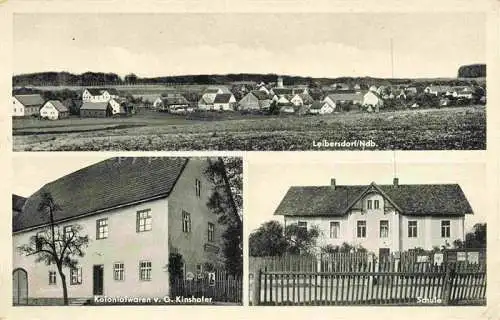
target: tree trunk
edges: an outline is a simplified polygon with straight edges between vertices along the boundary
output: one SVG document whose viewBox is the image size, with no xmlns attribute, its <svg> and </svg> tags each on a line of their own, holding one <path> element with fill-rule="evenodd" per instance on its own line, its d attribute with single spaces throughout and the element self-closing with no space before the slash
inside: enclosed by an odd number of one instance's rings
<svg viewBox="0 0 500 320">
<path fill-rule="evenodd" d="M 64 305 L 69 305 L 69 301 L 68 296 L 66 279 L 65 275 L 62 270 L 62 268 L 58 268 L 59 273 L 61 280 L 63 288 L 63 301 Z"/>
</svg>

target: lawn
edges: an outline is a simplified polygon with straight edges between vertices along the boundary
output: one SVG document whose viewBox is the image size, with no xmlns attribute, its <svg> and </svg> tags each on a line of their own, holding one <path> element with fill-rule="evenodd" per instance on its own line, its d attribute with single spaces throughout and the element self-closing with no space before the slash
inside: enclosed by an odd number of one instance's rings
<svg viewBox="0 0 500 320">
<path fill-rule="evenodd" d="M 165 150 L 300 150 L 484 150 L 486 146 L 486 112 L 484 106 L 448 108 L 371 113 L 351 112 L 320 116 L 276 116 L 209 113 L 183 116 L 143 111 L 133 117 L 112 119 L 83 119 L 75 118 L 57 121 L 50 121 L 23 119 L 13 121 L 13 147 L 15 151 L 47 151 L 144 150 L 148 151 Z M 373 141 L 370 147 L 337 145 L 322 147 L 314 146 L 324 140 L 334 143 L 361 141 Z"/>
</svg>

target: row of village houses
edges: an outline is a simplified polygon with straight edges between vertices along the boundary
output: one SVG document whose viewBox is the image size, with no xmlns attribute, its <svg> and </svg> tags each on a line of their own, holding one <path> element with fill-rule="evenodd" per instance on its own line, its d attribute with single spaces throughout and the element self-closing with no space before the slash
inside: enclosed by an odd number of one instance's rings
<svg viewBox="0 0 500 320">
<path fill-rule="evenodd" d="M 292 113 L 327 114 L 335 112 L 340 105 L 347 103 L 365 107 L 367 111 L 376 111 L 384 107 L 384 101 L 388 99 L 405 99 L 417 96 L 417 88 L 413 86 L 400 85 L 390 86 L 371 86 L 368 90 L 364 90 L 358 85 L 351 86 L 339 85 L 333 85 L 322 89 L 325 94 L 323 99 L 314 101 L 307 86 L 284 87 L 282 81 L 278 81 L 277 86 L 271 88 L 262 83 L 252 89 L 240 88 L 243 97 L 238 101 L 233 93 L 225 86 L 216 86 L 205 89 L 197 103 L 190 102 L 180 93 L 169 93 L 161 95 L 135 95 L 149 101 L 156 110 L 177 113 L 191 112 L 196 110 L 207 111 L 268 111 L 273 103 L 277 106 L 282 113 Z M 82 94 L 82 104 L 80 110 L 80 117 L 106 117 L 134 113 L 134 107 L 123 98 L 115 88 L 86 88 Z M 68 106 L 63 102 L 55 100 L 44 101 L 40 94 L 13 95 L 13 116 L 38 116 L 49 119 L 61 119 L 69 116 Z M 449 104 L 449 98 L 472 100 L 475 90 L 470 86 L 431 86 L 425 87 L 423 93 L 440 97 L 442 106 Z"/>
</svg>

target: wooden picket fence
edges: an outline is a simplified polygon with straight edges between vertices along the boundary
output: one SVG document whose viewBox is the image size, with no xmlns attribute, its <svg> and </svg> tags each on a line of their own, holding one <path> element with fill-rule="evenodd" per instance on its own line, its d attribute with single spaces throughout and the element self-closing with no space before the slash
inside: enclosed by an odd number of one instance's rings
<svg viewBox="0 0 500 320">
<path fill-rule="evenodd" d="M 253 277 L 253 291 L 252 304 L 257 305 L 354 305 L 358 304 L 397 305 L 446 305 L 475 304 L 482 305 L 486 303 L 486 264 L 452 263 L 438 265 L 431 263 L 418 263 L 401 265 L 401 261 L 394 263 L 386 261 L 382 263 L 359 263 L 348 271 L 280 271 L 264 269 L 259 269 Z"/>
<path fill-rule="evenodd" d="M 179 296 L 200 298 L 198 297 L 212 298 L 213 302 L 242 303 L 242 278 L 237 276 L 230 275 L 226 272 L 222 270 L 217 270 L 215 273 L 215 281 L 211 281 L 206 273 L 202 278 L 196 277 L 190 281 L 184 277 L 172 279 L 170 293 L 172 297 Z"/>
</svg>

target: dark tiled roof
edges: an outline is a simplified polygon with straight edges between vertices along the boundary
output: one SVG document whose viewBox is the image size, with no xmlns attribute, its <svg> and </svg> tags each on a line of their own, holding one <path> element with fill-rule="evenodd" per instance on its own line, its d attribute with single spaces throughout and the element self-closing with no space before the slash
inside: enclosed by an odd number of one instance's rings
<svg viewBox="0 0 500 320">
<path fill-rule="evenodd" d="M 250 93 L 255 96 L 258 100 L 266 100 L 271 99 L 267 93 L 263 91 L 257 90 L 255 90 Z"/>
<path fill-rule="evenodd" d="M 48 103 L 50 102 L 58 112 L 67 112 L 69 111 L 67 107 L 62 103 L 58 100 L 51 100 L 46 103 Z"/>
<path fill-rule="evenodd" d="M 40 106 L 40 107 L 44 104 L 44 100 L 40 94 L 30 94 L 26 95 L 15 95 L 15 98 L 19 101 L 25 106 Z"/>
<path fill-rule="evenodd" d="M 103 94 L 106 90 L 110 95 L 114 95 L 118 96 L 119 94 L 118 90 L 115 88 L 87 88 L 87 91 L 94 96 L 98 96 Z"/>
<path fill-rule="evenodd" d="M 188 105 L 189 103 L 185 98 L 185 97 L 179 94 L 175 94 L 177 95 L 170 95 L 161 98 L 163 103 L 165 106 L 176 105 Z"/>
<path fill-rule="evenodd" d="M 109 102 L 86 102 L 84 103 L 83 103 L 80 109 L 83 110 L 106 110 L 108 107 Z"/>
<path fill-rule="evenodd" d="M 218 94 L 215 96 L 214 103 L 229 103 L 232 96 L 232 94 Z"/>
<path fill-rule="evenodd" d="M 28 198 L 21 214 L 16 215 L 13 219 L 13 231 L 19 231 L 24 229 L 41 225 L 47 222 L 47 217 L 38 211 L 41 195 L 45 191 L 50 192 L 62 210 L 55 212 L 55 220 L 67 219 L 94 212 L 149 199 L 155 197 L 168 196 L 187 162 L 187 158 L 163 158 L 129 157 L 127 158 L 112 158 L 79 170 L 47 184 Z"/>
<path fill-rule="evenodd" d="M 98 96 L 102 94 L 102 93 L 101 89 L 92 88 L 88 88 L 86 89 L 91 95 L 96 96 Z"/>
<path fill-rule="evenodd" d="M 362 101 L 364 96 L 360 93 L 352 92 L 335 92 L 337 93 L 332 93 L 328 94 L 328 97 L 334 101 Z"/>
<path fill-rule="evenodd" d="M 12 207 L 13 211 L 22 211 L 23 206 L 27 199 L 27 198 L 14 194 L 12 194 Z"/>
<path fill-rule="evenodd" d="M 459 185 L 455 184 L 425 185 L 401 185 L 397 186 L 389 185 L 373 185 L 381 190 L 395 205 L 401 209 L 401 213 L 407 215 L 461 215 L 474 212 Z M 371 187 L 369 186 L 338 186 L 334 188 L 330 186 L 308 186 L 306 187 L 291 187 L 275 211 L 275 215 L 296 216 L 343 216 L 360 196 Z"/>
<path fill-rule="evenodd" d="M 290 88 L 273 88 L 272 90 L 275 95 L 289 95 L 293 94 L 293 90 Z"/>
<path fill-rule="evenodd" d="M 204 93 L 205 94 L 217 94 L 219 91 L 219 89 L 215 88 L 209 88 L 205 90 Z"/>
</svg>

